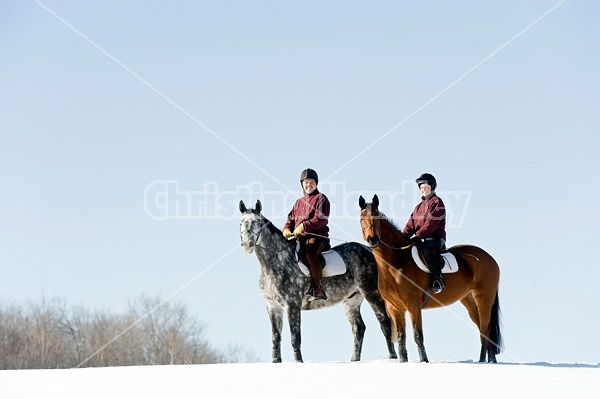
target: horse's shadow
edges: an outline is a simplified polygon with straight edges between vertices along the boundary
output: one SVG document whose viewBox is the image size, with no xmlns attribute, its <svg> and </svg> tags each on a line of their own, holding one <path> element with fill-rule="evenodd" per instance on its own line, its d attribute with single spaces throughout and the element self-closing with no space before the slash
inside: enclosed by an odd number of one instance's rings
<svg viewBox="0 0 600 399">
<path fill-rule="evenodd" d="M 560 363 L 538 362 L 528 363 L 506 362 L 498 362 L 497 365 L 500 366 L 504 365 L 509 366 L 516 366 L 514 365 L 523 366 L 544 367 L 551 368 L 584 368 L 595 369 L 600 368 L 600 364 L 570 363 Z M 459 361 L 456 363 L 463 364 L 475 364 L 475 362 L 471 360 L 466 360 L 464 361 Z"/>
</svg>

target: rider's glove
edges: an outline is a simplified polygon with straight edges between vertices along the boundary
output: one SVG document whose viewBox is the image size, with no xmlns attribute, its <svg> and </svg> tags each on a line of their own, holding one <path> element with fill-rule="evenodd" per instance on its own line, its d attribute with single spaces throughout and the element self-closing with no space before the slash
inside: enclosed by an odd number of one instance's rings
<svg viewBox="0 0 600 399">
<path fill-rule="evenodd" d="M 285 239 L 289 239 L 293 234 L 290 228 L 286 227 L 287 228 L 284 228 L 282 232 Z"/>
<path fill-rule="evenodd" d="M 302 222 L 301 224 L 297 226 L 293 232 L 294 237 L 297 238 L 304 233 L 305 229 L 304 225 Z"/>
</svg>

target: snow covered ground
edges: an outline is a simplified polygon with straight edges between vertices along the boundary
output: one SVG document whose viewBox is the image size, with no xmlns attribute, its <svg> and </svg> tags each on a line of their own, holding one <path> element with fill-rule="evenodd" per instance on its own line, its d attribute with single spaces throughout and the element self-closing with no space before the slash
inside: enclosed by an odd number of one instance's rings
<svg viewBox="0 0 600 399">
<path fill-rule="evenodd" d="M 267 363 L 172 366 L 154 366 L 74 369 L 64 370 L 32 370 L 0 371 L 0 399 L 24 398 L 97 399 L 136 398 L 150 399 L 203 398 L 305 398 L 313 396 L 317 398 L 413 398 L 418 397 L 475 398 L 594 398 L 600 397 L 600 369 L 598 364 L 551 364 L 547 363 L 525 364 L 480 364 L 468 362 L 448 363 L 414 363 L 400 364 L 393 360 L 365 362 L 319 362 L 271 364 Z"/>
</svg>

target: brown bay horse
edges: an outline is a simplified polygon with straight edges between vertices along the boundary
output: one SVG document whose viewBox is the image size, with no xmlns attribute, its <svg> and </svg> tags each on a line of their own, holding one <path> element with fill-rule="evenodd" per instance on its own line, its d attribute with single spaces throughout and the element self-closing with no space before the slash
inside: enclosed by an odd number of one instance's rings
<svg viewBox="0 0 600 399">
<path fill-rule="evenodd" d="M 429 274 L 422 271 L 415 263 L 412 257 L 409 241 L 393 223 L 378 210 L 379 200 L 376 194 L 371 203 L 367 203 L 361 195 L 359 202 L 361 210 L 360 217 L 363 237 L 372 248 L 378 268 L 378 287 L 386 303 L 387 311 L 395 326 L 399 348 L 399 361 L 404 362 L 408 361 L 406 346 L 406 327 L 405 312 L 409 313 L 421 362 L 428 362 L 424 344 L 421 309 L 429 309 L 447 306 L 459 300 L 465 306 L 471 319 L 479 329 L 481 341 L 481 349 L 479 362 L 487 362 L 496 363 L 496 356 L 502 349 L 498 288 L 500 272 L 496 261 L 483 249 L 470 245 L 460 245 L 449 248 L 449 252 L 456 257 L 459 268 L 457 272 L 443 275 L 448 287 L 439 294 L 432 295 L 428 292 Z"/>
</svg>

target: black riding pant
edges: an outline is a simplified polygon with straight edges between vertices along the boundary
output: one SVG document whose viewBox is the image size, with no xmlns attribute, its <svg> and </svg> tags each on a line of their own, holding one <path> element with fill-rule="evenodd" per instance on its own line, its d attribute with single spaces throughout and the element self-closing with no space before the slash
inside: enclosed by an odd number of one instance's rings
<svg viewBox="0 0 600 399">
<path fill-rule="evenodd" d="M 445 244 L 444 240 L 439 238 L 428 238 L 424 240 L 423 247 L 423 253 L 428 267 L 434 278 L 439 277 L 444 266 L 444 261 L 440 253 Z"/>
</svg>

